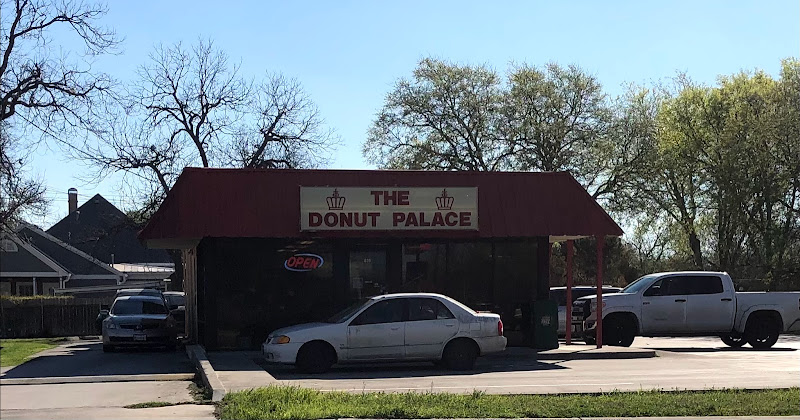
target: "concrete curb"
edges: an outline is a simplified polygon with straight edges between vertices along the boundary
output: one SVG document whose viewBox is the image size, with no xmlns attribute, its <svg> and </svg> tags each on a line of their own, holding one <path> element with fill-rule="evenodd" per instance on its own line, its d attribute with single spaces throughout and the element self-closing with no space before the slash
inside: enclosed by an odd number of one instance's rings
<svg viewBox="0 0 800 420">
<path fill-rule="evenodd" d="M 186 348 L 187 355 L 189 358 L 195 365 L 200 375 L 205 386 L 212 390 L 212 401 L 217 402 L 223 399 L 227 392 L 210 362 L 203 347 L 199 345 L 187 345 Z"/>
<path fill-rule="evenodd" d="M 53 384 L 86 383 L 115 382 L 157 381 L 182 381 L 191 380 L 195 374 L 174 373 L 172 374 L 149 374 L 127 375 L 112 375 L 90 376 L 62 377 L 13 378 L 5 379 L 0 379 L 0 385 L 30 385 Z"/>
</svg>

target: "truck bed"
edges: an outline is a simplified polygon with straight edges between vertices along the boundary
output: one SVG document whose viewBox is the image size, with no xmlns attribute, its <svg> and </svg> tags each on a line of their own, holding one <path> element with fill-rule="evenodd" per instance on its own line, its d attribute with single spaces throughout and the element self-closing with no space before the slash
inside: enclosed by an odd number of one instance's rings
<svg viewBox="0 0 800 420">
<path fill-rule="evenodd" d="M 779 308 L 783 321 L 783 332 L 795 332 L 800 331 L 800 292 L 735 292 L 737 308 L 737 315 L 736 324 L 738 327 L 747 313 L 758 309 L 762 306 L 766 309 L 774 309 Z"/>
</svg>

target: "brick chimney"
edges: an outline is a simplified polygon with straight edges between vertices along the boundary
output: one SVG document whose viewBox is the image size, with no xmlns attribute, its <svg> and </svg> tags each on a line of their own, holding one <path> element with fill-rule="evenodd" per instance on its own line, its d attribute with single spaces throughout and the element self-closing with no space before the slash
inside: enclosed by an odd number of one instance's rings
<svg viewBox="0 0 800 420">
<path fill-rule="evenodd" d="M 77 210 L 78 206 L 78 192 L 76 188 L 69 188 L 68 193 L 68 204 L 69 214 L 71 214 Z"/>
</svg>

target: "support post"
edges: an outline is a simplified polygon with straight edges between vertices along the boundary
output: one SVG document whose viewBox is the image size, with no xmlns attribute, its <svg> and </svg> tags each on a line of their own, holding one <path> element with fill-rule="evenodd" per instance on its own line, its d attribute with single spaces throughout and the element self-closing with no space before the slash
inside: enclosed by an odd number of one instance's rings
<svg viewBox="0 0 800 420">
<path fill-rule="evenodd" d="M 566 283 L 566 344 L 571 344 L 572 334 L 571 320 L 572 318 L 572 301 L 573 273 L 573 259 L 574 251 L 573 240 L 567 240 L 566 274 L 567 278 Z"/>
<path fill-rule="evenodd" d="M 550 253 L 551 245 L 548 237 L 539 237 L 537 248 L 537 275 L 535 289 L 535 301 L 548 300 L 549 298 L 550 282 Z"/>
<path fill-rule="evenodd" d="M 598 349 L 602 348 L 603 336 L 603 312 L 602 289 L 603 282 L 602 277 L 604 236 L 597 236 L 596 239 L 597 265 L 596 288 L 597 286 L 597 312 L 596 335 L 596 345 Z"/>
</svg>

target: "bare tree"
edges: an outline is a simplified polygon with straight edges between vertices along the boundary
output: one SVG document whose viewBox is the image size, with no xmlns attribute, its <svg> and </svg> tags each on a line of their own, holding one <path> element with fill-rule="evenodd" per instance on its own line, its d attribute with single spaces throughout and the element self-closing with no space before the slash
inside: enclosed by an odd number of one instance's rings
<svg viewBox="0 0 800 420">
<path fill-rule="evenodd" d="M 188 51 L 179 43 L 171 47 L 158 46 L 150 58 L 150 64 L 141 67 L 139 73 L 140 79 L 131 98 L 141 109 L 152 130 L 169 137 L 167 141 L 190 142 L 203 168 L 211 166 L 214 143 L 222 142 L 219 137 L 229 135 L 251 93 L 251 86 L 239 76 L 239 65 L 230 65 L 227 55 L 223 51 L 215 49 L 212 42 L 202 40 Z"/>
<path fill-rule="evenodd" d="M 269 76 L 264 83 L 256 84 L 239 75 L 239 65 L 231 64 L 228 56 L 209 41 L 201 41 L 189 49 L 178 43 L 170 47 L 158 46 L 147 64 L 139 68 L 139 78 L 133 89 L 119 102 L 107 102 L 106 121 L 94 131 L 95 138 L 73 151 L 73 155 L 90 164 L 97 180 L 113 172 L 125 172 L 127 185 L 151 208 L 155 208 L 169 191 L 183 168 L 187 166 L 227 166 L 261 168 L 266 167 L 310 167 L 324 162 L 337 141 L 331 130 L 324 129 L 318 110 L 297 81 L 278 75 Z"/>
<path fill-rule="evenodd" d="M 112 80 L 106 75 L 92 71 L 91 59 L 101 54 L 112 53 L 119 42 L 114 32 L 98 25 L 96 21 L 106 13 L 106 6 L 88 4 L 79 1 L 39 0 L 1 0 L 0 5 L 0 121 L 2 125 L 2 174 L 3 196 L 0 208 L 0 223 L 5 223 L 27 209 L 40 212 L 45 201 L 43 195 L 45 190 L 41 183 L 31 179 L 23 179 L 22 161 L 14 157 L 14 149 L 27 147 L 44 138 L 67 144 L 73 131 L 93 125 L 94 107 L 112 87 Z M 56 42 L 70 37 L 77 37 L 85 45 L 85 51 L 78 53 L 64 48 Z M 59 38 L 54 38 L 54 31 L 59 31 Z"/>
<path fill-rule="evenodd" d="M 339 142 L 331 129 L 326 129 L 318 109 L 297 80 L 287 78 L 279 74 L 269 75 L 267 81 L 257 89 L 253 106 L 255 114 L 235 137 L 229 155 L 229 164 L 233 166 L 256 168 L 280 168 L 311 167 L 327 162 L 332 149 Z"/>
<path fill-rule="evenodd" d="M 177 136 L 162 136 L 159 130 L 155 130 L 144 120 L 128 113 L 117 104 L 109 103 L 112 107 L 104 113 L 108 116 L 102 125 L 103 129 L 93 131 L 98 141 L 84 143 L 82 147 L 76 147 L 71 150 L 71 154 L 89 164 L 94 170 L 89 177 L 91 181 L 97 182 L 116 172 L 124 172 L 132 177 L 123 180 L 128 188 L 133 191 L 148 210 L 154 210 L 169 190 L 187 162 L 186 144 L 179 141 Z"/>
<path fill-rule="evenodd" d="M 17 142 L 9 135 L 6 122 L 0 122 L 0 229 L 11 228 L 18 222 L 23 211 L 35 215 L 43 215 L 47 207 L 47 202 L 44 196 L 45 188 L 39 180 L 26 178 L 23 174 L 25 162 L 24 158 L 18 158 Z"/>
</svg>

